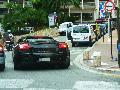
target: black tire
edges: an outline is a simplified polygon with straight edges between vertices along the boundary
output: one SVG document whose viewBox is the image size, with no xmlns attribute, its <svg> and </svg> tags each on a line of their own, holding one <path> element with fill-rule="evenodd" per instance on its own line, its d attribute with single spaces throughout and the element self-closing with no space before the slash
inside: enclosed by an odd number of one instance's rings
<svg viewBox="0 0 120 90">
<path fill-rule="evenodd" d="M 16 62 L 14 60 L 14 70 L 19 70 L 20 69 L 20 65 Z"/>
<path fill-rule="evenodd" d="M 5 64 L 2 64 L 0 67 L 0 71 L 4 71 L 5 68 Z"/>
<path fill-rule="evenodd" d="M 76 45 L 73 41 L 72 43 L 72 47 L 75 47 Z"/>
<path fill-rule="evenodd" d="M 13 62 L 15 62 L 15 60 L 16 60 L 14 56 L 13 57 Z M 12 53 L 12 55 L 13 55 L 13 54 Z"/>
<path fill-rule="evenodd" d="M 92 47 L 93 46 L 93 42 L 91 42 L 93 41 L 89 42 L 89 46 Z"/>
<path fill-rule="evenodd" d="M 96 36 L 95 41 L 98 41 L 98 38 Z"/>
<path fill-rule="evenodd" d="M 65 58 L 62 59 L 65 60 L 65 61 L 61 67 L 64 68 L 68 68 L 70 65 L 70 56 L 68 56 Z"/>
</svg>

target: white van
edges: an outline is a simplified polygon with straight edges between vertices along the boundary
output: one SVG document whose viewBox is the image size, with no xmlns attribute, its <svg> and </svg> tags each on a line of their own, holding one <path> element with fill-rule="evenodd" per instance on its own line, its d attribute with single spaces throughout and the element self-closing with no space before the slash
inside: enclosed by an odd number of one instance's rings
<svg viewBox="0 0 120 90">
<path fill-rule="evenodd" d="M 66 35 L 66 31 L 69 32 L 72 30 L 73 23 L 71 22 L 65 22 L 61 24 L 60 25 L 58 31 L 60 35 L 64 35 L 62 34 Z"/>
<path fill-rule="evenodd" d="M 92 45 L 96 40 L 96 37 L 94 32 L 93 31 L 93 30 L 89 24 L 78 24 L 80 25 L 75 25 L 73 26 L 71 34 L 72 38 L 71 40 L 72 46 L 75 46 L 79 44 L 77 43 L 88 43 L 91 47 Z"/>
</svg>

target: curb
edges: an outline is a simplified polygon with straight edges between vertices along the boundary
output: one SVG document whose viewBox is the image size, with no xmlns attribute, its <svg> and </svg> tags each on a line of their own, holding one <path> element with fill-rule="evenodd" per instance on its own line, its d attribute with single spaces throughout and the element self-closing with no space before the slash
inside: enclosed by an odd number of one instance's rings
<svg viewBox="0 0 120 90">
<path fill-rule="evenodd" d="M 102 75 L 107 76 L 115 77 L 116 78 L 120 78 L 120 69 L 106 69 L 104 68 L 100 69 L 96 69 L 96 67 L 91 67 L 85 64 L 83 60 L 83 54 L 86 50 L 89 51 L 98 43 L 96 42 L 95 42 L 92 47 L 88 47 L 87 49 L 83 51 L 81 55 L 78 55 L 78 57 L 75 61 L 74 63 L 80 68 L 90 72 Z M 77 59 L 78 59 L 78 60 L 77 61 Z M 77 62 L 77 63 L 76 64 L 76 62 Z M 78 65 L 78 63 L 79 63 L 79 64 Z"/>
<path fill-rule="evenodd" d="M 103 70 L 101 71 L 94 68 L 92 68 L 83 63 L 83 54 L 79 55 L 78 55 L 74 61 L 73 63 L 77 66 L 77 67 L 89 72 L 101 75 L 108 76 L 116 78 L 120 78 L 120 74 L 114 74 L 110 72 L 112 71 L 105 71 Z M 81 57 L 82 57 L 82 58 L 81 59 Z"/>
</svg>

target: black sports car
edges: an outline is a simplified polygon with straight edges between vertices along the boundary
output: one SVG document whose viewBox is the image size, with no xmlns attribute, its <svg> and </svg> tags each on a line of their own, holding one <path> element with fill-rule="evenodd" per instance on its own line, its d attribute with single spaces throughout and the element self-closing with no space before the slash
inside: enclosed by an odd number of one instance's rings
<svg viewBox="0 0 120 90">
<path fill-rule="evenodd" d="M 43 64 L 58 65 L 63 68 L 68 68 L 70 64 L 70 51 L 68 47 L 67 43 L 63 42 L 60 42 L 55 40 L 51 37 L 45 36 L 25 36 L 27 37 L 23 37 L 18 40 L 17 44 L 14 48 L 13 51 L 13 55 L 14 69 L 17 70 L 15 69 L 20 69 L 20 67 L 28 65 L 28 64 L 33 66 L 37 64 L 39 65 Z"/>
</svg>

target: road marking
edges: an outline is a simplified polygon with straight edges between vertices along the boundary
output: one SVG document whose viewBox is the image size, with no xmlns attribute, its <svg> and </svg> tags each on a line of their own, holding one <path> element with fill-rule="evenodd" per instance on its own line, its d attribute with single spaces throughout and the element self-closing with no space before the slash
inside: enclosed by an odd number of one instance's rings
<svg viewBox="0 0 120 90">
<path fill-rule="evenodd" d="M 116 82 L 111 82 L 97 81 L 78 81 L 74 84 L 73 89 L 74 90 L 119 90 L 120 89 L 120 85 Z"/>
<path fill-rule="evenodd" d="M 24 89 L 22 90 L 56 90 L 56 89 L 44 88 L 26 88 Z"/>
<path fill-rule="evenodd" d="M 74 54 L 82 54 L 79 52 L 75 52 L 73 53 L 69 53 L 73 55 Z"/>
<path fill-rule="evenodd" d="M 25 88 L 22 90 L 73 90 L 71 89 L 58 89 L 46 88 Z"/>
<path fill-rule="evenodd" d="M 32 83 L 33 83 L 34 80 L 32 79 L 0 79 L 0 88 L 23 88 L 27 87 Z"/>
<path fill-rule="evenodd" d="M 73 52 L 82 52 L 84 50 L 77 50 L 73 49 L 75 50 L 70 50 L 71 54 Z"/>
<path fill-rule="evenodd" d="M 82 54 L 80 53 L 84 50 L 72 50 L 71 49 L 70 54 Z"/>
</svg>

